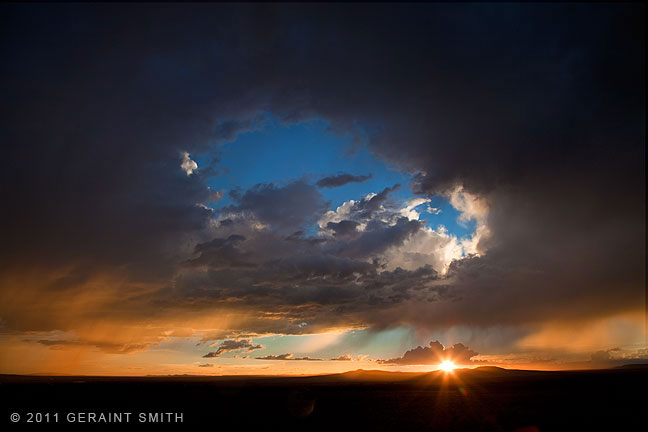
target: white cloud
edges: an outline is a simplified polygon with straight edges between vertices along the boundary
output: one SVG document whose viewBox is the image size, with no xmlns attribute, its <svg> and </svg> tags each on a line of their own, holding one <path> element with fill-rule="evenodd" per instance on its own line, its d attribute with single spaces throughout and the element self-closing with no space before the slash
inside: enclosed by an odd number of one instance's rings
<svg viewBox="0 0 648 432">
<path fill-rule="evenodd" d="M 489 210 L 488 206 L 484 200 L 477 196 L 466 192 L 463 188 L 459 186 L 445 194 L 449 200 L 451 205 L 460 212 L 459 221 L 462 222 L 467 222 L 471 220 L 476 220 L 478 224 L 481 223 L 485 223 Z"/>
<path fill-rule="evenodd" d="M 198 167 L 197 163 L 191 159 L 190 160 L 189 153 L 185 152 L 183 152 L 182 157 L 183 157 L 182 162 L 180 166 L 183 171 L 187 174 L 187 176 L 191 175 Z"/>
<path fill-rule="evenodd" d="M 476 221 L 475 230 L 469 238 L 460 239 L 448 231 L 442 224 L 435 229 L 426 226 L 414 233 L 401 244 L 390 248 L 380 257 L 385 270 L 391 271 L 399 267 L 403 269 L 413 271 L 428 264 L 442 274 L 446 272 L 451 262 L 469 255 L 479 254 L 478 248 L 479 240 L 489 233 L 486 223 L 489 209 L 484 200 L 465 191 L 461 188 L 456 188 L 445 194 L 451 205 L 460 212 L 459 221 L 464 223 L 472 220 Z M 399 217 L 406 217 L 410 220 L 420 220 L 421 212 L 418 208 L 423 205 L 428 204 L 423 211 L 437 215 L 441 213 L 440 209 L 429 206 L 431 200 L 427 198 L 418 197 L 407 200 L 400 208 L 396 207 L 382 206 L 374 212 L 371 219 L 379 221 L 391 226 L 395 225 Z M 319 220 L 320 235 L 327 236 L 332 235 L 327 228 L 328 222 L 338 223 L 344 220 L 353 220 L 358 223 L 357 230 L 360 232 L 364 231 L 369 221 L 361 217 L 362 210 L 360 201 L 348 200 L 334 210 L 329 210 Z M 368 194 L 362 202 L 368 201 L 377 194 Z"/>
<path fill-rule="evenodd" d="M 405 217 L 406 217 L 410 220 L 419 220 L 420 214 L 415 208 L 423 204 L 430 202 L 432 200 L 425 198 L 413 198 L 408 200 L 405 207 L 400 210 L 400 214 Z"/>
<path fill-rule="evenodd" d="M 487 223 L 489 208 L 485 200 L 475 195 L 468 193 L 461 187 L 457 187 L 446 194 L 452 206 L 460 212 L 459 222 L 467 222 L 473 219 L 476 223 L 475 230 L 469 239 L 464 239 L 461 243 L 465 254 L 473 254 L 478 255 L 482 254 L 486 251 L 478 249 L 480 240 L 488 236 L 490 233 Z"/>
<path fill-rule="evenodd" d="M 452 260 L 464 257 L 464 248 L 454 235 L 448 234 L 446 230 L 441 226 L 436 230 L 429 228 L 423 228 L 414 234 L 401 245 L 390 248 L 385 253 L 384 257 L 386 266 L 386 270 L 393 270 L 399 267 L 406 270 L 415 270 L 428 264 L 443 274 Z"/>
<path fill-rule="evenodd" d="M 427 227 L 420 230 L 404 241 L 402 245 L 395 246 L 387 250 L 384 255 L 386 270 L 393 270 L 398 267 L 407 270 L 414 270 L 428 264 L 444 275 L 453 260 L 461 259 L 469 255 L 478 255 L 485 252 L 478 250 L 479 241 L 490 233 L 487 224 L 489 208 L 485 201 L 481 198 L 465 191 L 460 186 L 445 194 L 452 206 L 460 212 L 459 221 L 465 223 L 472 220 L 476 222 L 475 230 L 469 238 L 459 239 L 448 231 L 442 224 L 435 229 Z M 420 198 L 414 198 L 409 200 L 399 212 L 401 216 L 405 216 L 412 220 L 420 220 L 420 213 L 415 210 L 418 206 L 429 203 L 430 199 Z M 442 210 L 427 206 L 426 211 L 436 215 L 440 214 Z"/>
<path fill-rule="evenodd" d="M 327 229 L 327 225 L 329 222 L 338 223 L 344 220 L 357 220 L 356 216 L 354 212 L 357 201 L 353 200 L 350 200 L 345 202 L 334 211 L 332 210 L 327 211 L 317 222 L 321 231 L 320 234 L 326 236 L 330 236 L 333 234 Z M 358 225 L 356 229 L 361 232 L 365 230 L 366 223 L 358 219 Z M 367 199 L 370 199 L 373 194 L 369 194 Z"/>
</svg>

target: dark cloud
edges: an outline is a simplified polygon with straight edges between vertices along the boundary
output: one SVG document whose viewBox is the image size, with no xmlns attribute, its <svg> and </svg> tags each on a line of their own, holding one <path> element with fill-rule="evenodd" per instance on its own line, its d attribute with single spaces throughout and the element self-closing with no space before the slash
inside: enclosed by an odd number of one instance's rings
<svg viewBox="0 0 648 432">
<path fill-rule="evenodd" d="M 123 319 L 218 306 L 284 314 L 285 320 L 247 320 L 237 331 L 301 332 L 297 324 L 308 321 L 308 330 L 338 325 L 488 325 L 538 323 L 547 318 L 577 320 L 636 310 L 643 303 L 645 266 L 645 27 L 644 5 L 465 4 L 351 5 L 133 5 L 125 15 L 122 5 L 24 5 L 3 5 L 2 77 L 6 85 L 2 114 L 3 169 L 0 173 L 1 286 L 3 294 L 20 286 L 25 298 L 0 308 L 8 327 L 23 330 L 69 329 L 76 325 L 61 316 L 64 293 L 92 293 L 96 278 L 118 273 L 120 284 L 109 284 L 112 302 L 79 314 L 87 320 L 117 316 Z M 392 165 L 416 175 L 411 187 L 425 197 L 461 188 L 487 203 L 486 234 L 478 241 L 479 254 L 452 263 L 440 282 L 442 268 L 386 271 L 379 255 L 420 233 L 424 224 L 390 214 L 389 188 L 356 203 L 350 216 L 324 224 L 337 236 L 306 235 L 305 225 L 318 219 L 327 207 L 318 188 L 299 180 L 283 185 L 266 184 L 230 194 L 236 204 L 216 212 L 200 205 L 214 198 L 200 166 L 189 175 L 181 169 L 184 152 L 196 160 L 239 133 L 259 127 L 265 112 L 288 124 L 318 117 L 326 119 L 334 132 L 349 134 Z M 344 221 L 363 222 L 367 229 L 356 235 Z M 251 228 L 251 218 L 271 227 L 262 233 Z"/>
<path fill-rule="evenodd" d="M 204 358 L 212 358 L 217 357 L 219 356 L 215 353 L 217 352 L 210 352 L 202 356 Z"/>
<path fill-rule="evenodd" d="M 267 320 L 255 313 L 256 318 L 250 318 L 229 330 L 235 332 L 300 334 L 309 333 L 334 326 L 360 325 L 367 322 L 380 323 L 375 318 L 383 311 L 412 302 L 419 304 L 452 299 L 454 295 L 447 286 L 437 285 L 441 278 L 430 265 L 411 271 L 400 269 L 385 272 L 379 260 L 367 262 L 360 250 L 337 251 L 337 244 L 332 252 L 326 252 L 328 245 L 314 244 L 303 246 L 303 250 L 297 250 L 291 241 L 285 249 L 267 250 L 267 256 L 259 256 L 259 265 L 253 268 L 216 268 L 176 279 L 174 287 L 153 293 L 150 301 L 162 308 L 181 308 L 186 306 L 197 312 L 203 308 L 224 307 L 231 311 L 249 312 L 262 310 L 269 315 Z M 259 250 L 263 240 L 250 237 L 248 247 Z M 339 256 L 343 253 L 358 253 L 357 257 Z M 278 314 L 283 317 L 280 321 L 273 317 Z M 412 317 L 402 316 L 398 320 L 406 320 Z M 366 250 L 373 253 L 376 249 L 372 247 Z"/>
<path fill-rule="evenodd" d="M 325 243 L 326 239 L 314 237 L 306 237 L 303 230 L 299 230 L 288 236 L 284 240 L 292 242 L 300 242 L 304 243 L 308 245 L 315 245 L 321 243 Z"/>
<path fill-rule="evenodd" d="M 378 254 L 395 245 L 400 245 L 405 240 L 424 226 L 425 222 L 410 220 L 404 217 L 399 217 L 394 225 L 389 225 L 379 221 L 374 221 L 368 225 L 366 232 L 361 236 L 345 245 L 344 249 L 341 253 L 348 256 L 370 256 Z"/>
<path fill-rule="evenodd" d="M 213 367 L 214 365 L 210 363 L 206 363 L 204 364 L 200 364 L 197 366 L 202 367 Z"/>
<path fill-rule="evenodd" d="M 236 245 L 241 242 L 245 241 L 245 237 L 240 235 L 233 234 L 226 238 L 216 238 L 204 243 L 197 244 L 194 250 L 200 257 L 187 261 L 186 265 L 191 266 L 207 266 L 213 269 L 224 268 L 252 268 L 257 265 L 251 262 L 252 254 L 248 252 L 241 252 Z"/>
<path fill-rule="evenodd" d="M 261 345 L 254 345 L 252 341 L 247 339 L 237 340 L 233 340 L 229 339 L 225 340 L 221 343 L 216 351 L 210 352 L 204 355 L 203 358 L 213 358 L 218 357 L 223 354 L 228 352 L 235 351 L 244 350 L 248 352 L 265 348 Z"/>
<path fill-rule="evenodd" d="M 356 206 L 355 210 L 358 211 L 361 218 L 367 219 L 371 218 L 376 211 L 387 201 L 389 193 L 399 189 L 400 185 L 396 184 L 394 186 L 386 188 L 379 193 L 375 195 L 370 198 L 366 198 L 359 202 Z"/>
<path fill-rule="evenodd" d="M 345 174 L 339 174 L 335 176 L 324 177 L 317 182 L 316 185 L 321 188 L 323 187 L 327 188 L 338 187 L 351 183 L 360 183 L 368 180 L 372 178 L 372 174 L 366 175 L 354 176 L 354 175 L 343 173 Z"/>
<path fill-rule="evenodd" d="M 439 341 L 431 341 L 428 347 L 423 347 L 419 346 L 414 349 L 406 351 L 402 357 L 385 360 L 379 360 L 378 363 L 393 365 L 437 365 L 446 360 L 450 360 L 459 365 L 471 364 L 471 358 L 479 354 L 460 343 L 456 344 L 446 349 Z"/>
<path fill-rule="evenodd" d="M 350 236 L 357 232 L 358 222 L 353 221 L 349 220 L 344 220 L 337 223 L 335 222 L 327 222 L 326 228 L 334 232 L 334 236 L 346 237 Z"/>
<path fill-rule="evenodd" d="M 323 200 L 321 193 L 313 186 L 299 180 L 282 187 L 277 187 L 272 184 L 260 184 L 242 194 L 234 191 L 230 194 L 239 204 L 235 207 L 230 207 L 225 211 L 250 212 L 261 221 L 279 228 L 297 228 L 308 222 L 314 222 L 318 216 L 326 210 L 328 206 Z"/>
<path fill-rule="evenodd" d="M 432 301 L 448 297 L 446 288 L 432 286 L 440 277 L 430 265 L 411 271 L 399 269 L 386 272 L 379 255 L 391 247 L 397 246 L 420 230 L 423 224 L 400 216 L 397 209 L 390 213 L 381 213 L 392 222 L 369 223 L 363 232 L 359 231 L 352 241 L 350 238 L 308 237 L 302 229 L 286 237 L 274 230 L 255 228 L 255 222 L 233 213 L 225 226 L 219 224 L 214 228 L 215 240 L 196 249 L 204 251 L 220 250 L 228 245 L 237 247 L 226 256 L 235 257 L 245 256 L 247 265 L 242 267 L 235 261 L 228 265 L 224 258 L 212 263 L 200 257 L 195 259 L 195 270 L 177 277 L 173 285 L 167 289 L 153 293 L 149 299 L 161 308 L 186 306 L 198 310 L 202 308 L 221 307 L 242 312 L 260 310 L 269 314 L 267 321 L 260 316 L 229 330 L 233 332 L 254 333 L 273 332 L 295 334 L 310 333 L 331 325 L 359 325 L 377 311 L 410 301 Z M 274 314 L 281 314 L 282 320 L 273 319 Z"/>
</svg>

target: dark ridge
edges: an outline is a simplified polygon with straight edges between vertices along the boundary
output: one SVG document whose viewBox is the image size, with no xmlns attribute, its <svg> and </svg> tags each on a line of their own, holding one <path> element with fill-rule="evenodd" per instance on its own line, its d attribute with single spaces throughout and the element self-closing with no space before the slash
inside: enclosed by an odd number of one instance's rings
<svg viewBox="0 0 648 432">
<path fill-rule="evenodd" d="M 495 366 L 480 366 L 472 370 L 475 370 L 473 371 L 492 372 L 505 372 L 508 370 L 507 369 Z"/>
<path fill-rule="evenodd" d="M 640 363 L 636 364 L 627 364 L 615 367 L 615 369 L 639 369 L 643 370 L 648 369 L 648 363 Z"/>
</svg>

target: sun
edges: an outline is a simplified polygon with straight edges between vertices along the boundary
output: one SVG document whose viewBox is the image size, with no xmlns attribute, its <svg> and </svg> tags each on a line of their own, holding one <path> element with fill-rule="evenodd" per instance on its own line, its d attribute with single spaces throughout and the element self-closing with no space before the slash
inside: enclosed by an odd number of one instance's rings
<svg viewBox="0 0 648 432">
<path fill-rule="evenodd" d="M 440 369 L 446 372 L 450 372 L 454 370 L 457 366 L 456 367 L 455 363 L 450 360 L 444 360 L 439 366 Z"/>
</svg>

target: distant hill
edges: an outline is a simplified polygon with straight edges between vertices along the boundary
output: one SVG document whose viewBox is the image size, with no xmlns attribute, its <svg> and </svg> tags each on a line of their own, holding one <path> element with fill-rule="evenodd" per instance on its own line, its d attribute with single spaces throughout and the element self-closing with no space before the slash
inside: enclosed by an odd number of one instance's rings
<svg viewBox="0 0 648 432">
<path fill-rule="evenodd" d="M 358 369 L 358 370 L 337 374 L 341 378 L 345 379 L 362 380 L 388 381 L 405 380 L 415 378 L 425 374 L 424 372 L 398 372 L 375 370 L 368 370 Z M 332 377 L 333 375 L 328 375 Z"/>
<path fill-rule="evenodd" d="M 637 364 L 627 364 L 615 367 L 615 369 L 648 369 L 648 363 L 641 363 Z"/>
<path fill-rule="evenodd" d="M 505 372 L 508 370 L 507 369 L 495 366 L 480 366 L 472 370 L 475 370 L 473 371 L 488 372 Z"/>
</svg>

